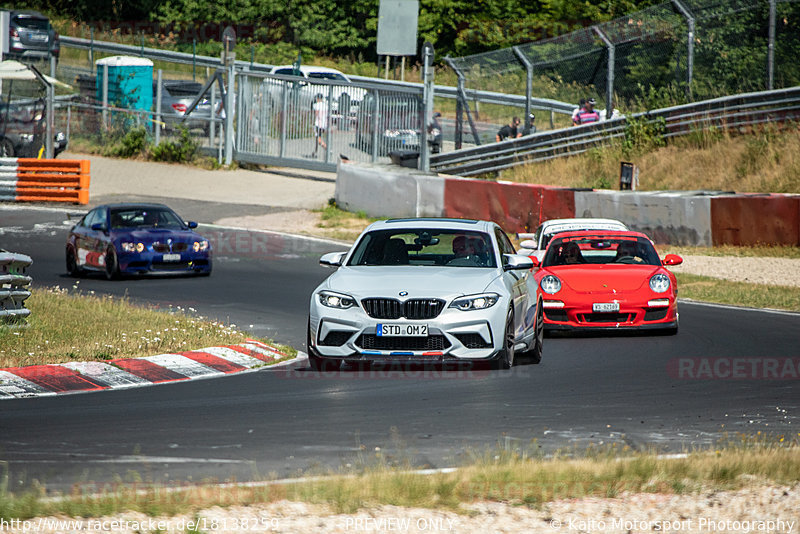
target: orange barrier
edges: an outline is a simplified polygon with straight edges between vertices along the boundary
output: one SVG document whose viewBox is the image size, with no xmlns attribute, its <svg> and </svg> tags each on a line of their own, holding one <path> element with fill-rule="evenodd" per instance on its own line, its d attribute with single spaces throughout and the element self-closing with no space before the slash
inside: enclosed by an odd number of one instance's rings
<svg viewBox="0 0 800 534">
<path fill-rule="evenodd" d="M 90 171 L 90 162 L 86 160 L 69 160 L 17 158 L 16 173 L 16 201 L 53 202 L 69 202 L 81 204 L 88 204 L 89 200 Z"/>
<path fill-rule="evenodd" d="M 775 194 L 741 194 L 733 196 L 717 196 L 711 198 L 711 225 L 713 245 L 755 245 L 759 244 L 800 245 L 800 196 Z"/>
<path fill-rule="evenodd" d="M 566 218 L 575 217 L 574 190 L 528 184 L 502 183 L 484 180 L 449 178 L 445 178 L 444 206 L 444 216 L 449 217 L 493 220 L 510 232 L 533 232 L 542 221 L 555 218 Z"/>
</svg>

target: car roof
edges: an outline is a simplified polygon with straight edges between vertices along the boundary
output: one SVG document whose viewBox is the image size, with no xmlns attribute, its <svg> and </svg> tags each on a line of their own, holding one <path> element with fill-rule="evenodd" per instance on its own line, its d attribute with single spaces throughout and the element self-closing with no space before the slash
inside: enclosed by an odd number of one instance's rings
<svg viewBox="0 0 800 534">
<path fill-rule="evenodd" d="M 93 209 L 101 208 L 106 209 L 119 209 L 142 208 L 146 209 L 161 208 L 165 208 L 174 211 L 170 208 L 164 204 L 158 203 L 150 203 L 144 202 L 140 203 L 136 202 L 129 203 L 113 203 L 101 205 Z"/>
<path fill-rule="evenodd" d="M 34 10 L 27 10 L 22 9 L 22 10 L 10 10 L 10 16 L 13 17 L 19 16 L 31 18 L 38 18 L 48 20 L 47 16 L 46 16 L 39 12 Z"/>
<path fill-rule="evenodd" d="M 334 68 L 325 67 L 321 66 L 316 66 L 300 65 L 300 71 L 306 75 L 312 72 L 322 72 L 329 73 L 340 74 L 346 77 L 348 76 L 341 71 Z M 274 66 L 271 70 L 273 73 L 280 69 L 294 69 L 294 65 L 284 65 Z"/>
<path fill-rule="evenodd" d="M 634 237 L 643 238 L 650 241 L 650 238 L 646 235 L 640 232 L 628 230 L 624 231 L 606 230 L 600 229 L 598 230 L 586 230 L 563 232 L 554 237 L 551 243 L 558 239 L 573 237 L 591 237 L 595 236 L 600 237 Z"/>
<path fill-rule="evenodd" d="M 561 226 L 586 226 L 599 227 L 596 229 L 608 229 L 617 228 L 621 230 L 628 229 L 626 225 L 620 221 L 614 219 L 596 218 L 566 218 L 562 219 L 552 219 L 542 223 L 542 231 L 543 233 L 552 227 Z"/>
<path fill-rule="evenodd" d="M 475 231 L 489 232 L 496 225 L 492 222 L 479 220 L 450 218 L 398 218 L 378 221 L 370 224 L 363 232 L 378 230 L 412 228 L 452 230 Z"/>
</svg>

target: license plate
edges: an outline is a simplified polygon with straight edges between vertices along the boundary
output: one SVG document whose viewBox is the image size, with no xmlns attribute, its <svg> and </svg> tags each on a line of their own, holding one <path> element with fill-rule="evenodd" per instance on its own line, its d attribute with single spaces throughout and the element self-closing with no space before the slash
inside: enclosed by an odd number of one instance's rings
<svg viewBox="0 0 800 534">
<path fill-rule="evenodd" d="M 424 337 L 428 336 L 428 325 L 412 324 L 377 324 L 377 337 Z"/>
<path fill-rule="evenodd" d="M 175 262 L 180 261 L 182 255 L 178 254 L 164 254 L 163 257 L 163 261 L 168 262 Z"/>
<path fill-rule="evenodd" d="M 614 302 L 612 303 L 593 303 L 593 312 L 618 312 L 620 308 L 619 303 Z"/>
</svg>

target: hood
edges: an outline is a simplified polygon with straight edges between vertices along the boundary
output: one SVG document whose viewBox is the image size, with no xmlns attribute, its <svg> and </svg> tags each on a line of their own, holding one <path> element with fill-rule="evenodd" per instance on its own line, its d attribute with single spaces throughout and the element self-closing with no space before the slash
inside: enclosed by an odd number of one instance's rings
<svg viewBox="0 0 800 534">
<path fill-rule="evenodd" d="M 342 267 L 334 273 L 321 285 L 319 289 L 328 289 L 348 294 L 357 298 L 373 297 L 396 298 L 402 300 L 414 298 L 429 298 L 436 297 L 446 299 L 487 291 L 491 283 L 498 278 L 498 270 L 490 268 L 468 268 L 413 266 L 360 266 L 356 267 Z M 399 297 L 401 291 L 409 292 L 407 296 Z"/>
<path fill-rule="evenodd" d="M 144 229 L 128 231 L 115 231 L 115 238 L 121 238 L 144 242 L 151 242 L 164 240 L 170 238 L 178 242 L 184 242 L 199 241 L 205 239 L 191 230 L 180 230 L 160 228 L 151 228 L 149 229 Z"/>
<path fill-rule="evenodd" d="M 550 267 L 546 269 L 561 279 L 562 283 L 574 291 L 585 293 L 600 293 L 612 291 L 621 292 L 635 291 L 648 286 L 650 277 L 661 269 L 661 266 L 647 265 L 615 265 L 573 265 Z"/>
</svg>

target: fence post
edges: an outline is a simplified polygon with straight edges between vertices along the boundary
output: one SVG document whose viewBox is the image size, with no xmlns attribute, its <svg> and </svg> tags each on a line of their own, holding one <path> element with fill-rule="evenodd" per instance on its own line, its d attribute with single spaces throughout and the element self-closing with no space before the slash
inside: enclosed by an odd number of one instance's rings
<svg viewBox="0 0 800 534">
<path fill-rule="evenodd" d="M 687 20 L 688 31 L 687 38 L 687 84 L 686 93 L 688 101 L 692 101 L 693 62 L 694 48 L 695 22 L 695 18 L 687 8 L 678 0 L 672 0 L 672 2 L 678 10 Z"/>
<path fill-rule="evenodd" d="M 285 157 L 287 134 L 288 95 L 289 82 L 283 81 L 282 89 L 280 121 L 280 146 L 279 153 L 281 158 Z"/>
<path fill-rule="evenodd" d="M 533 82 L 533 66 L 529 59 L 525 55 L 518 46 L 513 46 L 512 49 L 518 60 L 522 63 L 526 70 L 526 90 L 525 117 L 523 131 L 523 135 L 529 134 L 532 128 L 531 113 L 532 84 Z"/>
<path fill-rule="evenodd" d="M 463 119 L 462 114 L 465 109 L 467 116 L 473 136 L 476 145 L 481 145 L 480 140 L 469 109 L 468 101 L 465 89 L 465 77 L 462 71 L 457 68 L 453 60 L 449 56 L 444 58 L 446 63 L 456 72 L 458 78 L 457 89 L 457 101 L 456 140 L 456 149 L 460 149 L 463 141 Z"/>
<path fill-rule="evenodd" d="M 155 128 L 154 136 L 155 140 L 154 141 L 157 147 L 160 143 L 161 121 L 162 117 L 161 113 L 162 95 L 162 69 L 158 69 L 157 74 L 156 102 L 155 107 L 156 111 L 154 128 Z"/>
<path fill-rule="evenodd" d="M 108 129 L 108 95 L 108 64 L 104 64 L 103 67 L 102 97 L 102 115 L 103 129 L 104 131 Z"/>
<path fill-rule="evenodd" d="M 371 154 L 373 163 L 377 162 L 379 150 L 378 143 L 378 132 L 380 108 L 380 91 L 374 90 L 374 96 L 375 108 L 371 117 L 372 125 L 372 139 Z"/>
<path fill-rule="evenodd" d="M 228 66 L 228 85 L 225 96 L 226 100 L 224 106 L 226 110 L 225 121 L 225 165 L 231 165 L 233 158 L 233 149 L 234 133 L 233 129 L 235 108 L 234 104 L 235 90 L 235 63 L 231 60 Z"/>
<path fill-rule="evenodd" d="M 432 126 L 433 119 L 434 95 L 434 70 L 433 66 L 434 50 L 433 45 L 429 42 L 423 43 L 423 71 L 422 76 L 423 84 L 423 126 L 420 133 L 420 150 L 419 169 L 425 172 L 430 172 L 430 146 L 428 142 L 428 135 Z"/>
<path fill-rule="evenodd" d="M 768 55 L 768 62 L 767 66 L 768 78 L 767 89 L 771 91 L 774 89 L 774 53 L 776 34 L 776 0 L 769 0 L 769 20 Z"/>
<path fill-rule="evenodd" d="M 601 29 L 597 26 L 591 27 L 604 43 L 606 45 L 608 57 L 607 62 L 607 75 L 606 98 L 606 118 L 610 120 L 613 110 L 614 79 L 615 67 L 615 46 Z"/>
</svg>

